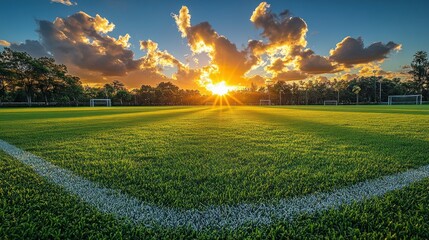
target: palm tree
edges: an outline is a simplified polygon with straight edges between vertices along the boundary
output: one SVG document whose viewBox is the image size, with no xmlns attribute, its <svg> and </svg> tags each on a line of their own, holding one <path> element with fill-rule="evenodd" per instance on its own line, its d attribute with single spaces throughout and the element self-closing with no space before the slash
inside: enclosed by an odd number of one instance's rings
<svg viewBox="0 0 429 240">
<path fill-rule="evenodd" d="M 337 93 L 337 103 L 341 102 L 340 101 L 340 94 L 341 86 L 341 82 L 336 79 L 334 79 L 333 86 L 334 89 Z"/>
<path fill-rule="evenodd" d="M 356 105 L 358 105 L 359 101 L 359 93 L 361 90 L 361 89 L 358 85 L 354 85 L 356 86 L 353 86 L 352 92 L 356 94 L 356 99 L 357 97 L 356 101 Z"/>
</svg>

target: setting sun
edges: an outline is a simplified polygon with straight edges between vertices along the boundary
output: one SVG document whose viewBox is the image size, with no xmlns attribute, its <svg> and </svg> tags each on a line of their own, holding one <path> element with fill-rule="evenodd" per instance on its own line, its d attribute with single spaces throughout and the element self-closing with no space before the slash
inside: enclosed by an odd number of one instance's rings
<svg viewBox="0 0 429 240">
<path fill-rule="evenodd" d="M 233 89 L 233 87 L 227 86 L 224 80 L 221 82 L 215 84 L 211 84 L 207 85 L 207 89 L 211 91 L 213 95 L 217 95 L 222 96 L 226 94 L 231 90 Z"/>
</svg>

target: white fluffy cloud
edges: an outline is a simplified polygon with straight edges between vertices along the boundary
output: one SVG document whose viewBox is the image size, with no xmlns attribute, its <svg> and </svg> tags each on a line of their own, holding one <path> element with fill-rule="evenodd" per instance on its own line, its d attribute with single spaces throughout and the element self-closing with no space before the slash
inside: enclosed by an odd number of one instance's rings
<svg viewBox="0 0 429 240">
<path fill-rule="evenodd" d="M 68 6 L 77 5 L 77 3 L 75 2 L 70 1 L 72 0 L 51 0 L 51 2 L 53 2 L 63 4 Z"/>
<path fill-rule="evenodd" d="M 11 45 L 8 41 L 4 40 L 1 40 L 0 38 L 0 46 L 9 47 Z"/>
</svg>

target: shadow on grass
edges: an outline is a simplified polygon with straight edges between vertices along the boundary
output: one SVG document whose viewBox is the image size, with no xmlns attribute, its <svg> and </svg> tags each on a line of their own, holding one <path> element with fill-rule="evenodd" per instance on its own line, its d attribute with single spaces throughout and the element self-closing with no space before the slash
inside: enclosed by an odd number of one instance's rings
<svg viewBox="0 0 429 240">
<path fill-rule="evenodd" d="M 350 151 L 358 150 L 359 151 L 367 151 L 367 155 L 375 153 L 386 158 L 380 160 L 382 165 L 388 164 L 392 164 L 392 168 L 397 170 L 387 172 L 383 172 L 383 174 L 397 171 L 401 171 L 411 167 L 418 167 L 429 163 L 429 154 L 426 153 L 429 148 L 429 142 L 423 140 L 398 136 L 389 135 L 381 133 L 376 133 L 364 131 L 355 128 L 299 119 L 292 116 L 288 116 L 267 112 L 261 112 L 257 110 L 247 110 L 249 115 L 253 114 L 259 119 L 269 122 L 273 122 L 277 124 L 286 125 L 297 130 L 312 134 L 320 138 L 325 139 L 329 142 L 337 142 L 342 145 L 347 145 Z"/>
<path fill-rule="evenodd" d="M 90 117 L 118 115 L 124 114 L 137 113 L 145 113 L 167 111 L 185 109 L 190 109 L 193 107 L 185 106 L 173 106 L 175 107 L 165 106 L 148 107 L 124 107 L 102 108 L 71 108 L 62 110 L 50 109 L 51 108 L 43 109 L 38 108 L 34 109 L 18 109 L 23 111 L 14 112 L 16 111 L 0 111 L 0 121 L 17 121 L 40 120 L 57 119 Z M 42 111 L 35 111 L 40 110 Z"/>
<path fill-rule="evenodd" d="M 382 113 L 393 114 L 398 114 L 421 115 L 429 115 L 429 106 L 423 105 L 425 106 L 399 106 L 401 107 L 395 106 L 291 106 L 293 107 L 287 106 L 286 109 L 289 108 L 299 110 L 315 111 L 328 112 L 332 112 L 355 113 L 373 113 L 378 114 Z M 277 106 L 273 108 L 283 108 L 278 106 Z"/>
<path fill-rule="evenodd" d="M 62 118 L 62 120 L 57 121 L 50 119 L 40 122 L 31 120 L 30 123 L 21 125 L 14 122 L 4 125 L 5 130 L 0 133 L 0 138 L 15 144 L 26 142 L 36 144 L 46 141 L 55 141 L 73 138 L 82 137 L 86 138 L 97 135 L 98 133 L 132 127 L 138 125 L 150 124 L 156 122 L 165 121 L 173 118 L 182 117 L 203 111 L 207 111 L 209 108 L 185 108 L 175 109 L 177 108 L 168 110 L 130 113 L 119 113 L 115 115 L 107 114 L 76 118 L 77 117 L 67 118 Z"/>
</svg>

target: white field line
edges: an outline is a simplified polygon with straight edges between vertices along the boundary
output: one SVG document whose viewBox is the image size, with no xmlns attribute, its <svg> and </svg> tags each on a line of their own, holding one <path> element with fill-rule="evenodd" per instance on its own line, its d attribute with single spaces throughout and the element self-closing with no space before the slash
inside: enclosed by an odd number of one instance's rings
<svg viewBox="0 0 429 240">
<path fill-rule="evenodd" d="M 136 223 L 140 223 L 150 227 L 156 226 L 167 227 L 185 227 L 197 230 L 209 228 L 222 228 L 235 229 L 246 224 L 259 225 L 266 225 L 276 220 L 291 220 L 295 216 L 302 213 L 311 213 L 332 208 L 336 208 L 343 204 L 349 204 L 356 201 L 361 201 L 373 197 L 382 195 L 390 191 L 400 189 L 429 176 L 429 165 L 373 180 L 364 181 L 348 187 L 325 193 L 316 193 L 279 201 L 274 204 L 247 204 L 212 206 L 202 210 L 193 209 L 189 210 L 182 210 L 151 205 L 112 189 L 102 188 L 97 184 L 76 175 L 68 170 L 60 168 L 28 152 L 22 150 L 0 139 L 0 149 L 25 164 L 33 168 L 35 172 L 52 182 L 61 186 L 69 192 L 78 196 L 83 200 L 104 213 L 112 214 L 120 218 L 127 218 Z"/>
</svg>

